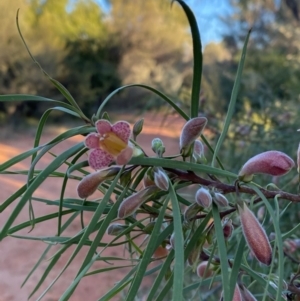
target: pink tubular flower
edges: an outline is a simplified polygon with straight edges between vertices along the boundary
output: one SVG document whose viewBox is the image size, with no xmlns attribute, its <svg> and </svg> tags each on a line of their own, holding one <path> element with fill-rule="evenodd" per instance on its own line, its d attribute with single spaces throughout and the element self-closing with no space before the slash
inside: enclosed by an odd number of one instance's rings
<svg viewBox="0 0 300 301">
<path fill-rule="evenodd" d="M 158 191 L 159 189 L 155 186 L 150 186 L 138 192 L 131 195 L 123 200 L 118 210 L 118 218 L 122 219 L 127 217 L 135 213 L 135 212 L 144 202 L 148 201 L 148 197 L 153 193 Z"/>
<path fill-rule="evenodd" d="M 120 168 L 118 167 L 111 167 L 109 168 L 102 169 L 100 170 L 92 173 L 84 177 L 79 183 L 77 188 L 77 192 L 79 197 L 84 199 L 93 194 L 97 189 L 100 184 L 106 180 L 109 180 L 114 178 L 120 170 Z"/>
<path fill-rule="evenodd" d="M 112 125 L 108 120 L 101 119 L 96 122 L 95 125 L 98 133 L 90 133 L 85 139 L 85 146 L 91 149 L 88 160 L 90 165 L 93 169 L 98 170 L 109 165 L 109 164 L 115 160 L 118 165 L 124 165 L 128 163 L 131 158 L 133 154 L 133 148 L 129 144 L 129 139 L 131 132 L 130 125 L 125 121 L 120 121 Z"/>
<path fill-rule="evenodd" d="M 289 172 L 295 165 L 294 161 L 289 156 L 282 152 L 278 151 L 266 151 L 255 156 L 248 160 L 243 166 L 239 173 L 239 178 L 241 181 L 248 182 L 252 180 L 254 174 L 260 173 L 273 175 L 274 176 L 280 176 L 285 174 Z"/>
<path fill-rule="evenodd" d="M 238 209 L 244 236 L 250 249 L 257 259 L 257 260 L 266 265 L 270 265 L 272 258 L 272 250 L 267 236 L 263 228 L 253 213 L 244 202 L 241 208 L 238 204 Z"/>
</svg>

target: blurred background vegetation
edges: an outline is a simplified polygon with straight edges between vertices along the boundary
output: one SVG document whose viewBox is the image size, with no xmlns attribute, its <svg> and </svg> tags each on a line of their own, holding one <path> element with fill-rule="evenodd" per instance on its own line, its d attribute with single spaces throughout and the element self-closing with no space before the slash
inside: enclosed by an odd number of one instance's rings
<svg viewBox="0 0 300 301">
<path fill-rule="evenodd" d="M 20 27 L 33 55 L 45 70 L 68 89 L 89 117 L 93 114 L 106 96 L 121 85 L 133 83 L 142 83 L 156 87 L 171 97 L 188 112 L 193 60 L 191 39 L 187 21 L 180 7 L 176 4 L 170 9 L 170 0 L 137 0 L 133 1 L 109 0 L 98 2 L 91 0 L 15 0 L 11 2 L 0 1 L 1 30 L 0 73 L 0 94 L 33 94 L 60 100 L 64 99 L 44 76 L 30 58 L 19 36 L 15 21 L 16 11 L 20 8 Z M 274 148 L 285 151 L 294 157 L 298 144 L 297 130 L 298 126 L 300 83 L 300 41 L 299 0 L 228 0 L 229 13 L 220 23 L 224 29 L 220 42 L 208 42 L 203 48 L 204 61 L 199 114 L 208 116 L 211 142 L 218 138 L 226 113 L 244 40 L 248 30 L 252 30 L 236 112 L 224 149 L 224 155 L 234 155 L 230 168 L 236 170 L 235 162 L 263 150 Z M 164 104 L 151 93 L 139 88 L 131 88 L 117 95 L 118 100 L 109 104 L 109 110 L 133 112 L 139 110 L 162 108 Z M 0 121 L 2 125 L 10 123 L 16 126 L 29 119 L 39 119 L 46 105 L 34 102 L 17 103 L 0 103 Z M 60 115 L 52 115 L 54 122 L 65 122 Z M 193 1 L 193 6 L 201 10 L 202 1 Z M 207 29 L 202 26 L 201 34 Z"/>
</svg>

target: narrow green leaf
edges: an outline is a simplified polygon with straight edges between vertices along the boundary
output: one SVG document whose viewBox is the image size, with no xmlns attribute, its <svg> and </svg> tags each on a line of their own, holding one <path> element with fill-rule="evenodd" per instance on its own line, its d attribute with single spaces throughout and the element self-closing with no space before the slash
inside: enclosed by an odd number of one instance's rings
<svg viewBox="0 0 300 301">
<path fill-rule="evenodd" d="M 21 223 L 13 227 L 8 230 L 7 235 L 12 235 L 12 234 L 28 227 L 31 226 L 31 221 L 28 221 Z M 41 223 L 45 221 L 53 219 L 58 217 L 58 212 L 53 212 L 55 213 L 45 215 L 40 217 L 35 218 L 34 223 Z M 67 215 L 71 213 L 74 213 L 74 210 L 66 210 L 62 212 L 62 215 Z"/>
<path fill-rule="evenodd" d="M 6 235 L 10 227 L 18 216 L 28 200 L 32 195 L 35 190 L 43 183 L 50 173 L 57 169 L 60 166 L 70 157 L 82 149 L 84 146 L 83 142 L 82 142 L 75 145 L 63 153 L 53 160 L 53 162 L 49 165 L 34 179 L 25 192 L 4 225 L 0 233 L 0 240 L 2 240 Z"/>
<path fill-rule="evenodd" d="M 195 17 L 192 11 L 186 3 L 182 0 L 176 0 L 182 7 L 188 19 L 191 31 L 193 43 L 193 56 L 194 60 L 193 73 L 192 92 L 191 97 L 191 119 L 198 116 L 199 107 L 200 91 L 201 86 L 202 68 L 203 59 L 202 54 L 202 48 L 199 30 L 197 22 Z"/>
<path fill-rule="evenodd" d="M 186 261 L 190 253 L 196 245 L 199 240 L 199 237 L 202 237 L 205 229 L 208 223 L 211 218 L 211 213 L 210 211 L 193 234 L 186 246 L 184 256 L 184 260 Z M 172 273 L 169 279 L 166 284 L 165 284 L 163 289 L 160 293 L 156 299 L 156 301 L 164 301 L 165 297 L 168 292 L 172 287 L 173 283 L 174 273 Z"/>
<path fill-rule="evenodd" d="M 215 232 L 218 245 L 220 261 L 221 269 L 222 281 L 223 293 L 223 297 L 224 301 L 232 301 L 232 299 L 234 288 L 229 286 L 229 276 L 228 278 L 229 269 L 227 253 L 226 246 L 224 238 L 223 230 L 221 222 L 220 216 L 217 205 L 216 206 L 213 202 L 212 211 L 213 215 Z"/>
<path fill-rule="evenodd" d="M 241 263 L 242 263 L 243 255 L 246 243 L 244 238 L 242 234 L 238 247 L 235 254 L 232 268 L 230 276 L 229 284 L 230 288 L 235 287 L 240 269 Z"/>
<path fill-rule="evenodd" d="M 172 183 L 170 183 L 169 188 L 169 193 L 171 201 L 173 213 L 174 230 L 175 236 L 175 260 L 174 269 L 173 292 L 173 301 L 182 301 L 183 299 L 182 290 L 183 292 L 184 269 L 184 240 L 182 226 L 181 213 L 178 201 Z"/>
<path fill-rule="evenodd" d="M 145 250 L 144 251 L 143 256 L 138 266 L 138 268 L 133 281 L 129 289 L 128 293 L 126 297 L 126 301 L 130 301 L 134 299 L 139 289 L 144 276 L 148 265 L 149 265 L 151 258 L 157 246 L 156 242 L 157 240 L 157 236 L 159 235 L 164 217 L 164 216 L 168 203 L 166 199 L 163 206 L 160 210 L 160 212 L 148 242 L 148 244 Z"/>
<path fill-rule="evenodd" d="M 118 93 L 123 90 L 132 87 L 140 87 L 149 90 L 159 96 L 174 108 L 177 112 L 179 114 L 185 119 L 187 120 L 189 119 L 188 115 L 184 112 L 168 97 L 164 94 L 158 90 L 150 86 L 145 85 L 141 84 L 129 84 L 131 85 L 126 85 L 119 88 L 115 90 L 107 96 L 101 104 L 96 114 L 96 118 L 99 119 L 100 119 L 101 115 L 101 113 L 104 107 L 111 98 Z"/>
<path fill-rule="evenodd" d="M 19 155 L 16 156 L 11 159 L 7 160 L 7 161 L 0 165 L 0 170 L 1 172 L 6 170 L 10 167 L 24 160 L 37 152 L 41 149 L 43 148 L 43 146 L 39 146 L 39 147 L 34 148 L 30 150 L 24 152 Z"/>
<path fill-rule="evenodd" d="M 16 18 L 17 28 L 22 41 L 29 55 L 33 61 L 39 68 L 41 71 L 52 83 L 60 92 L 69 102 L 71 106 L 77 109 L 82 119 L 88 122 L 89 122 L 89 120 L 84 114 L 81 110 L 77 103 L 68 90 L 60 83 L 56 80 L 51 77 L 41 66 L 36 60 L 31 53 L 27 44 L 24 38 L 20 28 L 18 18 L 19 20 L 19 11 L 18 9 Z"/>
<path fill-rule="evenodd" d="M 222 128 L 223 129 L 216 146 L 215 149 L 211 165 L 213 168 L 215 165 L 215 161 L 219 151 L 226 136 L 230 125 L 233 114 L 234 114 L 236 102 L 239 90 L 242 74 L 243 69 L 246 56 L 247 46 L 251 31 L 249 31 L 246 37 L 246 39 L 243 47 L 242 54 L 238 67 L 237 73 L 233 88 L 229 105 L 226 117 L 224 124 Z"/>
<path fill-rule="evenodd" d="M 198 164 L 187 162 L 170 160 L 161 158 L 151 157 L 134 157 L 130 160 L 129 164 L 139 165 L 144 166 L 158 166 L 166 168 L 172 168 L 184 170 L 189 171 L 200 172 L 212 174 L 219 176 L 222 176 L 232 178 L 237 178 L 237 175 L 228 171 L 219 169 L 205 165 L 201 164 Z"/>
<path fill-rule="evenodd" d="M 8 206 L 18 198 L 25 192 L 27 188 L 27 184 L 25 184 L 14 193 L 7 199 L 5 200 L 3 204 L 0 205 L 0 213 L 4 211 Z"/>
<path fill-rule="evenodd" d="M 128 273 L 121 281 L 117 282 L 113 288 L 114 289 L 109 290 L 105 295 L 101 297 L 98 301 L 108 301 L 110 300 L 123 289 L 131 282 L 133 278 L 131 278 L 134 274 L 136 271 L 138 267 L 138 265 L 136 266 L 128 272 Z"/>
<path fill-rule="evenodd" d="M 115 185 L 116 185 L 121 174 L 122 168 L 115 178 L 103 199 L 99 204 L 98 207 L 89 223 L 84 232 L 76 248 L 70 257 L 65 265 L 60 272 L 50 284 L 46 289 L 39 297 L 37 301 L 42 299 L 47 292 L 54 284 L 60 277 L 74 259 L 78 253 L 84 245 L 86 240 L 88 240 L 89 236 L 94 230 L 95 226 L 103 213 L 114 189 Z M 95 241 L 96 243 L 89 249 L 89 253 L 86 257 L 84 261 L 84 265 L 86 265 L 86 261 L 90 261 L 90 254 L 95 252 L 95 247 L 97 247 L 97 243 L 100 241 L 101 237 L 97 240 L 96 236 Z M 68 292 L 73 290 L 77 284 L 74 284 L 74 288 L 71 284 L 70 290 Z M 100 236 L 99 233 L 103 234 L 99 231 L 97 236 Z M 67 293 L 65 292 L 64 297 Z"/>
<path fill-rule="evenodd" d="M 170 250 L 172 251 L 169 253 L 162 266 L 159 273 L 156 278 L 149 292 L 148 296 L 147 301 L 149 301 L 153 300 L 160 286 L 163 281 L 163 279 L 171 265 L 173 261 L 174 257 L 174 250 Z"/>
</svg>

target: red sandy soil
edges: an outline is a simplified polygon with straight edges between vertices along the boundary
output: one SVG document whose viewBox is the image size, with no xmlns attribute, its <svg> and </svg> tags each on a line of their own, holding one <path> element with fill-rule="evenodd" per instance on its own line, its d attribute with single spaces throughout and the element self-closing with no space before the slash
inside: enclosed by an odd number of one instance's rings
<svg viewBox="0 0 300 301">
<path fill-rule="evenodd" d="M 0 244 L 0 301 L 25 301 L 47 267 L 47 260 L 59 246 L 54 246 L 47 258 L 29 279 L 23 288 L 20 288 L 23 281 L 40 256 L 47 246 L 43 242 L 6 237 Z M 169 116 L 165 121 L 161 114 L 146 114 L 143 133 L 138 137 L 138 141 L 148 155 L 152 156 L 151 144 L 152 138 L 159 137 L 165 143 L 167 154 L 177 154 L 179 150 L 178 139 L 184 120 L 177 116 Z M 108 272 L 84 278 L 79 285 L 70 300 L 75 301 L 96 301 L 129 271 L 124 269 L 116 272 Z M 15 133 L 0 141 L 0 164 L 20 153 L 31 148 L 33 144 L 34 136 Z M 84 248 L 58 281 L 42 299 L 46 301 L 57 301 L 66 288 L 71 284 L 87 252 L 87 248 Z M 11 176 L 0 176 L 1 190 L 0 205 L 17 189 L 26 183 L 25 176 Z M 53 178 L 45 181 L 41 187 L 35 194 L 35 196 L 54 200 L 59 198 L 61 181 Z M 28 233 L 29 229 L 16 233 L 20 235 L 43 236 L 52 236 L 56 234 L 57 222 L 53 220 L 41 224 L 37 224 L 32 232 Z M 74 247 L 62 256 L 41 287 L 30 300 L 36 300 L 61 270 L 74 249 Z M 81 135 L 63 142 L 54 148 L 53 152 L 57 154 L 83 140 Z M 34 202 L 35 215 L 40 216 L 55 212 L 57 208 Z M 0 214 L 0 227 L 1 229 L 16 205 L 16 201 Z M 77 197 L 76 188 L 78 181 L 69 181 L 65 197 Z M 64 130 L 60 128 L 46 132 L 41 142 L 47 142 Z M 14 223 L 15 225 L 28 220 L 28 205 L 23 210 Z M 78 232 L 81 228 L 79 218 L 64 235 L 69 236 Z M 107 255 L 124 257 L 123 247 L 118 248 L 110 248 Z M 36 168 L 41 169 L 47 166 L 54 158 L 46 154 Z M 26 160 L 12 167 L 18 170 L 28 168 L 30 161 Z M 141 289 L 141 294 L 151 283 L 152 279 L 148 278 Z M 104 263 L 97 263 L 93 269 L 109 266 Z M 85 213 L 84 218 L 86 225 L 92 215 Z M 123 300 L 121 295 L 112 300 Z M 104 240 L 108 242 L 110 238 L 105 236 Z"/>
</svg>

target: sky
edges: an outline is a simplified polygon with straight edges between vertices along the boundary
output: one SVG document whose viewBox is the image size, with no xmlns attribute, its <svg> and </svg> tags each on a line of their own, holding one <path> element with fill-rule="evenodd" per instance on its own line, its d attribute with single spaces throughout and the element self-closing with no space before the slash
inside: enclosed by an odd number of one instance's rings
<svg viewBox="0 0 300 301">
<path fill-rule="evenodd" d="M 220 18 L 220 17 L 225 18 L 232 12 L 232 8 L 230 4 L 230 0 L 186 0 L 186 3 L 190 6 L 196 17 L 198 23 L 201 36 L 202 44 L 204 46 L 211 42 L 218 42 L 221 40 L 223 32 L 226 32 L 226 28 Z M 104 11 L 109 11 L 109 8 L 105 0 L 95 0 L 103 7 Z M 126 1 L 133 1 L 131 0 L 123 0 Z"/>
</svg>

